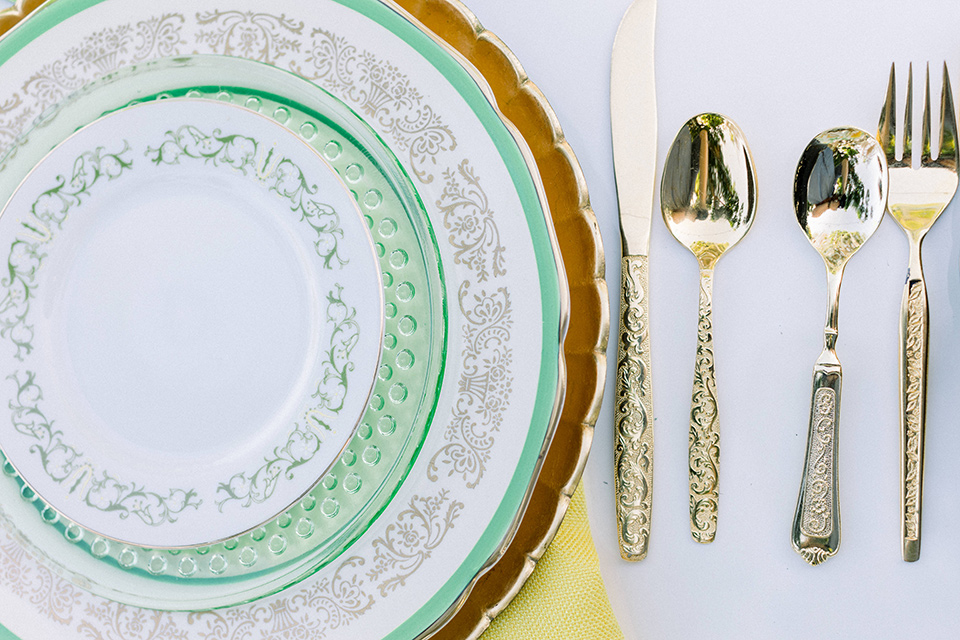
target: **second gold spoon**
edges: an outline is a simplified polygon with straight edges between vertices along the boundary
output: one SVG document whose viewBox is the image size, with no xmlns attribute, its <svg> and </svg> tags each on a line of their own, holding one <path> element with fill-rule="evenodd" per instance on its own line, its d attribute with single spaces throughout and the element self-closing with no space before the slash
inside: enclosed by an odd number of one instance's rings
<svg viewBox="0 0 960 640">
<path fill-rule="evenodd" d="M 666 225 L 675 238 L 695 255 L 700 265 L 700 293 L 698 339 L 689 432 L 689 485 L 691 533 L 694 540 L 707 544 L 715 539 L 717 524 L 720 439 L 713 348 L 712 305 L 714 268 L 721 255 L 742 239 L 752 225 L 756 208 L 756 182 L 753 162 L 743 133 L 735 123 L 721 115 L 708 113 L 693 117 L 681 128 L 671 147 L 664 170 L 661 188 L 661 206 Z"/>
<path fill-rule="evenodd" d="M 798 222 L 810 242 L 823 258 L 827 274 L 828 300 L 823 349 L 815 364 L 809 426 L 804 468 L 791 537 L 794 548 L 809 564 L 817 565 L 837 552 L 840 542 L 840 516 L 837 465 L 842 369 L 835 349 L 838 336 L 839 293 L 845 264 L 877 230 L 886 208 L 888 175 L 887 163 L 879 143 L 867 133 L 854 128 L 837 128 L 821 133 L 808 144 L 797 167 L 794 188 L 794 205 Z"/>
</svg>

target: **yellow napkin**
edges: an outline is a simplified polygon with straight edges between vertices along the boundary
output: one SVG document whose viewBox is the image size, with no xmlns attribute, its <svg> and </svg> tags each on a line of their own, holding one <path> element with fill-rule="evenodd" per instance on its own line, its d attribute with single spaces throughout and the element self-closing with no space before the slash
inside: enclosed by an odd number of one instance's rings
<svg viewBox="0 0 960 640">
<path fill-rule="evenodd" d="M 601 577 L 598 558 L 589 527 L 582 483 L 576 491 L 556 537 L 548 548 L 531 577 L 508 607 L 494 619 L 489 629 L 481 636 L 481 640 L 622 640 L 624 636 L 613 614 Z"/>
</svg>

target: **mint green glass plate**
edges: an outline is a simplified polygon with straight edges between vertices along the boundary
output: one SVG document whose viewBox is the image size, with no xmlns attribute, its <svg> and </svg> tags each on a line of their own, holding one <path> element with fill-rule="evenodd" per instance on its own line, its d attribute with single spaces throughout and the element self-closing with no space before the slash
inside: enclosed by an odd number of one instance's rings
<svg viewBox="0 0 960 640">
<path fill-rule="evenodd" d="M 136 104 L 157 100 L 206 99 L 230 102 L 274 119 L 314 147 L 341 177 L 358 203 L 369 228 L 383 274 L 385 319 L 381 364 L 369 404 L 354 435 L 337 462 L 297 504 L 258 526 L 211 545 L 153 549 L 110 540 L 63 516 L 25 484 L 11 464 L 4 463 L 3 472 L 20 485 L 21 496 L 34 504 L 39 515 L 31 526 L 56 528 L 62 533 L 64 545 L 86 552 L 94 561 L 64 567 L 91 590 L 107 597 L 165 608 L 206 608 L 232 605 L 272 593 L 304 577 L 342 554 L 372 523 L 389 502 L 411 468 L 428 429 L 435 406 L 445 358 L 446 330 L 445 296 L 436 241 L 417 192 L 392 153 L 358 115 L 319 87 L 275 68 L 246 60 L 215 55 L 160 60 L 121 69 L 88 85 L 43 114 L 14 144 L 0 161 L 0 201 L 4 201 L 35 164 L 73 132 L 104 115 Z M 278 450 L 275 459 L 264 459 L 263 473 L 293 473 L 297 462 Z M 178 584 L 177 599 L 172 601 L 168 584 Z M 124 571 L 122 581 L 114 574 L 117 567 Z"/>
</svg>

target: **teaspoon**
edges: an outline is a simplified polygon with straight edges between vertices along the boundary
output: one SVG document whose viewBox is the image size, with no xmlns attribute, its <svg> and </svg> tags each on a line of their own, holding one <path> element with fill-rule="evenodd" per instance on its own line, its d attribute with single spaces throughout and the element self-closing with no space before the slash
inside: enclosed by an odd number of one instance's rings
<svg viewBox="0 0 960 640">
<path fill-rule="evenodd" d="M 742 239 L 752 225 L 756 208 L 756 182 L 753 162 L 743 133 L 735 123 L 721 115 L 707 113 L 693 117 L 681 128 L 672 145 L 665 166 L 661 188 L 661 203 L 664 220 L 672 235 L 696 256 L 700 269 L 700 285 L 698 339 L 689 432 L 689 486 L 691 534 L 697 542 L 708 543 L 715 539 L 717 523 L 720 440 L 712 334 L 713 271 L 720 256 Z"/>
<path fill-rule="evenodd" d="M 817 565 L 836 553 L 840 542 L 840 520 L 837 472 L 837 432 L 840 414 L 841 368 L 835 349 L 838 333 L 838 313 L 839 293 L 844 267 L 849 259 L 875 232 L 885 212 L 887 196 L 887 163 L 879 143 L 867 133 L 854 128 L 838 128 L 821 133 L 808 144 L 801 157 L 795 176 L 794 201 L 797 219 L 808 239 L 823 258 L 827 271 L 828 301 L 823 350 L 815 364 L 808 436 L 804 468 L 792 533 L 793 548 L 810 564 Z"/>
</svg>

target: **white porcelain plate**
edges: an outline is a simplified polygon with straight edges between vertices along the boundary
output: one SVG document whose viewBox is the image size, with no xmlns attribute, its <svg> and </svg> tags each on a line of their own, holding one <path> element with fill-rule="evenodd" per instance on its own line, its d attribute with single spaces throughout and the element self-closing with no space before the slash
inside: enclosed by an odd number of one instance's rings
<svg viewBox="0 0 960 640">
<path fill-rule="evenodd" d="M 0 285 L 3 307 L 0 398 L 8 409 L 0 447 L 26 483 L 63 516 L 105 537 L 149 548 L 208 545 L 254 528 L 287 509 L 316 484 L 344 448 L 366 406 L 378 366 L 383 329 L 383 302 L 379 268 L 367 229 L 347 188 L 312 148 L 273 120 L 223 102 L 170 99 L 113 112 L 72 135 L 36 166 L 7 204 L 0 218 L 0 241 L 8 275 Z"/>
</svg>

